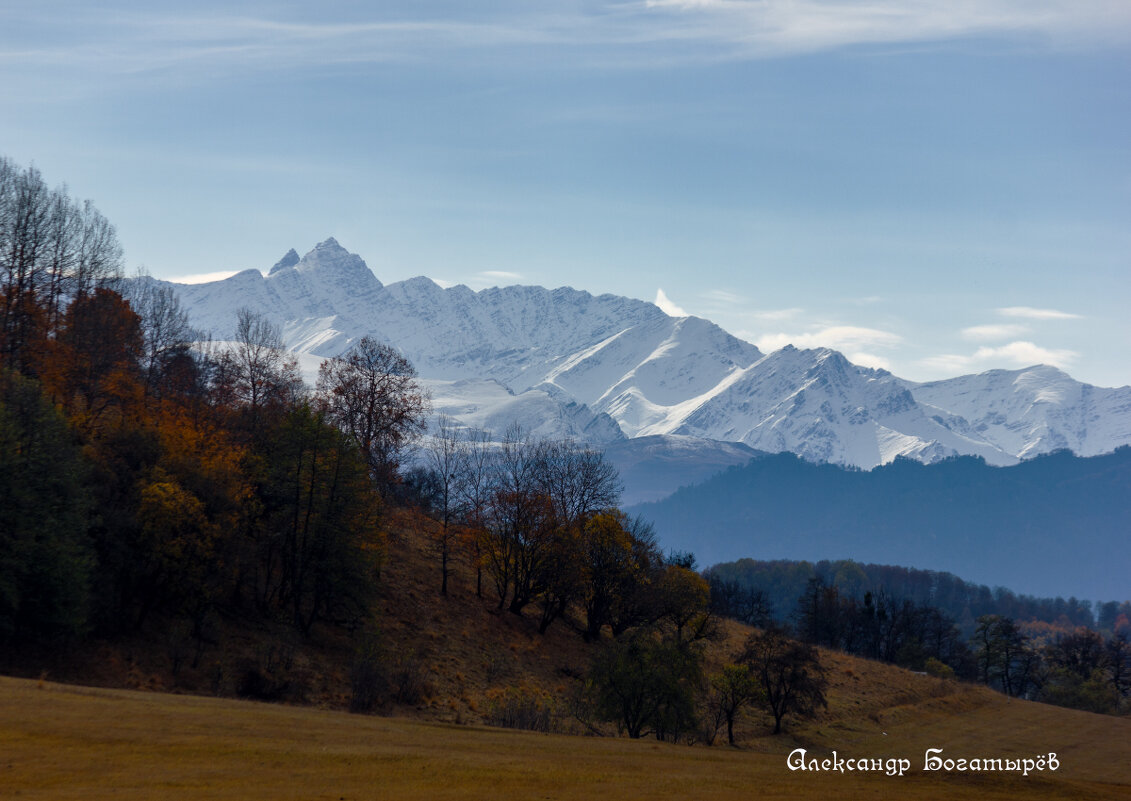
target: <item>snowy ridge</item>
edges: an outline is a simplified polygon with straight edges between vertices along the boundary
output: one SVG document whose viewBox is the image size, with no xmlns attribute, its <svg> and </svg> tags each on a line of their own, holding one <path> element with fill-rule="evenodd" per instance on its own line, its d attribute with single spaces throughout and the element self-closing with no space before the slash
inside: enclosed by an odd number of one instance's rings
<svg viewBox="0 0 1131 801">
<path fill-rule="evenodd" d="M 1084 457 L 1109 452 L 1119 445 L 1131 443 L 1131 387 L 1103 388 L 1080 383 L 1055 367 L 1040 365 L 1020 370 L 998 370 L 922 384 L 903 382 L 922 405 L 950 411 L 955 417 L 952 426 L 1022 458 L 1066 448 Z"/>
<path fill-rule="evenodd" d="M 280 324 L 288 347 L 298 354 L 308 376 L 316 373 L 319 360 L 341 353 L 366 334 L 395 345 L 411 360 L 433 394 L 433 406 L 467 425 L 501 432 L 513 419 L 539 434 L 580 438 L 604 446 L 634 437 L 658 437 L 653 446 L 720 464 L 739 459 L 744 450 L 720 449 L 722 442 L 770 452 L 791 451 L 809 460 L 870 468 L 902 456 L 928 463 L 967 453 L 999 466 L 1063 447 L 1090 456 L 1131 442 L 1131 387 L 1105 389 L 1083 384 L 1050 366 L 988 373 L 921 384 L 905 381 L 888 372 L 856 366 L 832 349 L 799 350 L 790 346 L 766 355 L 705 319 L 669 316 L 649 302 L 570 289 L 515 286 L 474 291 L 463 285 L 445 289 L 423 276 L 383 286 L 362 260 L 330 238 L 300 258 L 292 249 L 266 274 L 249 269 L 220 282 L 175 286 L 194 326 L 220 339 L 231 338 L 237 309 L 248 306 Z M 691 438 L 715 443 L 697 450 L 687 445 Z"/>
<path fill-rule="evenodd" d="M 535 437 L 568 438 L 602 446 L 622 440 L 624 436 L 614 420 L 607 415 L 595 413 L 586 406 L 573 401 L 556 399 L 543 390 L 528 390 L 517 395 L 494 379 L 463 379 L 455 381 L 423 380 L 423 385 L 432 394 L 434 417 L 444 414 L 468 427 L 501 434 L 514 422 Z"/>
<path fill-rule="evenodd" d="M 852 365 L 842 354 L 828 349 L 800 350 L 787 346 L 748 368 L 738 380 L 687 415 L 673 433 L 740 442 L 767 452 L 790 451 L 812 461 L 871 467 L 904 456 L 928 463 L 961 453 L 981 456 L 992 464 L 1012 464 L 1017 457 L 989 443 L 951 430 L 943 420 L 928 415 L 898 378 L 885 371 Z"/>
</svg>

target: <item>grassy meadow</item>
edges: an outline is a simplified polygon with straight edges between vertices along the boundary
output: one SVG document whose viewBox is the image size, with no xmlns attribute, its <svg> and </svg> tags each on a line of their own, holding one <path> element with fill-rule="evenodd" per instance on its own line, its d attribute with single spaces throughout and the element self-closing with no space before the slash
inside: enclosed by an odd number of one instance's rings
<svg viewBox="0 0 1131 801">
<path fill-rule="evenodd" d="M 507 799 L 680 798 L 727 799 L 771 798 L 1078 799 L 1131 798 L 1131 721 L 1003 698 L 983 689 L 950 683 L 951 693 L 930 693 L 860 715 L 829 714 L 784 736 L 747 738 L 740 748 L 671 745 L 648 740 L 547 735 L 212 698 L 72 686 L 0 677 L 0 797 L 27 799 L 327 799 L 474 798 Z M 1016 774 L 923 774 L 923 751 L 929 747 L 943 748 L 947 757 L 1033 756 L 1055 750 L 1060 760 L 1060 771 L 1024 777 Z M 785 755 L 800 745 L 821 756 L 835 748 L 843 756 L 906 756 L 913 761 L 908 775 L 790 772 Z M 848 701 L 844 689 L 832 701 L 833 708 Z"/>
</svg>

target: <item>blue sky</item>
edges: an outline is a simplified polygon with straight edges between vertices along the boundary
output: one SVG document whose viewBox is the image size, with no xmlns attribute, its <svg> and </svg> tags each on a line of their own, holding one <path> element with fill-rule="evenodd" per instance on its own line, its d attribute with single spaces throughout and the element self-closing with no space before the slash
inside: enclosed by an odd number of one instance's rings
<svg viewBox="0 0 1131 801">
<path fill-rule="evenodd" d="M 169 279 L 270 265 L 292 246 L 302 253 L 330 235 L 363 257 L 385 283 L 422 274 L 443 283 L 564 285 L 667 302 L 671 309 L 708 317 L 767 350 L 787 344 L 836 347 L 855 360 L 919 380 L 1048 361 L 1087 381 L 1108 386 L 1131 384 L 1131 2 L 1068 0 L 705 0 L 637 2 L 132 3 L 0 2 L 0 152 L 93 201 L 117 225 L 129 265 Z"/>
</svg>

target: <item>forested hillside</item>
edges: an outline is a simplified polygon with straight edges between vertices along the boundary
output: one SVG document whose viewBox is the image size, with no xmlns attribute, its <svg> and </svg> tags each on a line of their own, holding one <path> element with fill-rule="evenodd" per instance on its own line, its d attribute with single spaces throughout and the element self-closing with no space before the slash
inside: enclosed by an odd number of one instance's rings
<svg viewBox="0 0 1131 801">
<path fill-rule="evenodd" d="M 1005 587 L 974 584 L 950 573 L 888 565 L 867 564 L 849 560 L 807 562 L 786 560 L 763 561 L 745 558 L 714 565 L 705 572 L 713 586 L 734 585 L 763 592 L 770 616 L 783 621 L 794 619 L 799 601 L 812 581 L 816 580 L 826 586 L 835 586 L 842 595 L 861 599 L 868 591 L 932 606 L 954 619 L 966 635 L 972 634 L 977 618 L 986 615 L 1001 615 L 1024 621 L 1037 621 L 1069 627 L 1084 626 L 1112 631 L 1123 625 L 1131 629 L 1131 601 L 1094 603 L 1090 600 L 1071 597 L 1042 598 L 1017 594 Z"/>
</svg>

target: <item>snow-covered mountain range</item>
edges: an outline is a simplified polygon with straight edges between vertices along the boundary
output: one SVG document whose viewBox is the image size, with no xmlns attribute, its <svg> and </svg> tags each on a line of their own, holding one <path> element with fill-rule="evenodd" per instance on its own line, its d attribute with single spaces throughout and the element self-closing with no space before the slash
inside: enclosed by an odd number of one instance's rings
<svg viewBox="0 0 1131 801">
<path fill-rule="evenodd" d="M 423 276 L 383 286 L 360 258 L 329 238 L 301 258 L 292 250 L 265 275 L 250 269 L 219 282 L 175 286 L 194 326 L 224 340 L 233 333 L 237 309 L 248 306 L 281 325 L 285 341 L 307 367 L 342 352 L 365 334 L 392 343 L 411 360 L 433 393 L 433 407 L 468 425 L 501 431 L 513 418 L 541 434 L 581 438 L 626 454 L 629 462 L 667 447 L 721 466 L 745 459 L 748 448 L 771 452 L 792 451 L 807 459 L 869 468 L 903 456 L 930 463 L 956 454 L 973 454 L 999 466 L 1063 447 L 1092 456 L 1131 442 L 1131 387 L 1108 389 L 1084 384 L 1049 366 L 997 371 L 922 384 L 905 381 L 888 372 L 854 365 L 836 350 L 784 348 L 768 355 L 700 317 L 673 318 L 645 301 L 573 290 L 518 286 L 473 291 L 463 285 L 445 289 Z"/>
</svg>

